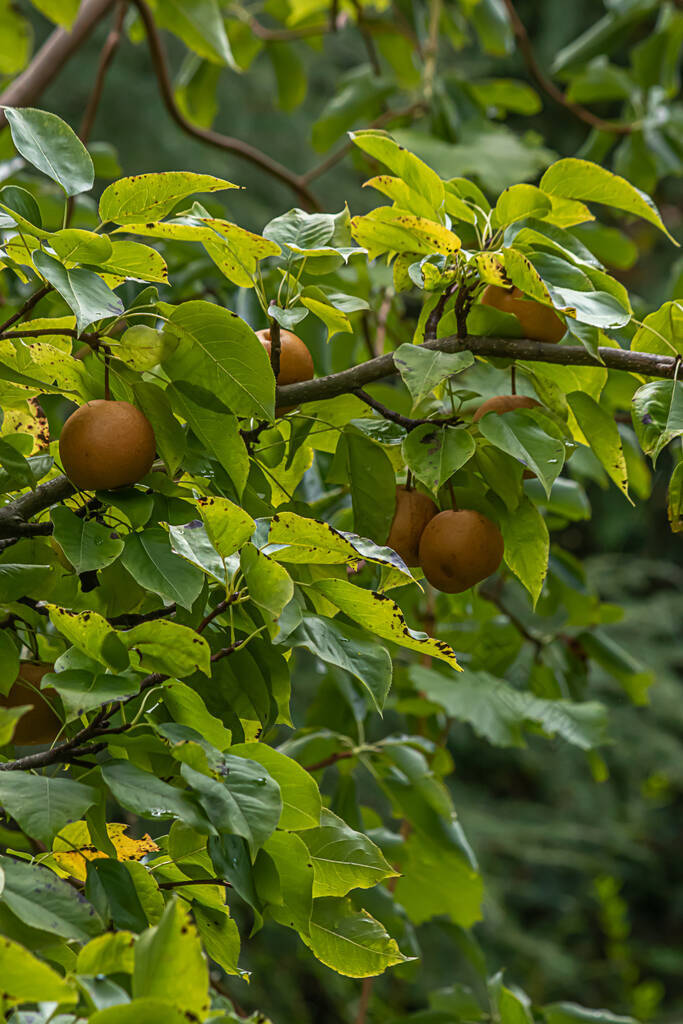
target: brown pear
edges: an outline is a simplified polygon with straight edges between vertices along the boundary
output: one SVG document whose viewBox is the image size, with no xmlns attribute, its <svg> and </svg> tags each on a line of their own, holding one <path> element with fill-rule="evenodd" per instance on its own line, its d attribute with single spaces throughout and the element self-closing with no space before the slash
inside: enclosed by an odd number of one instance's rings
<svg viewBox="0 0 683 1024">
<path fill-rule="evenodd" d="M 515 287 L 510 289 L 495 285 L 487 285 L 482 294 L 481 300 L 482 304 L 516 316 L 520 324 L 525 337 L 534 340 L 552 343 L 558 343 L 566 331 L 566 326 L 551 307 L 525 297 L 523 292 Z"/>
<path fill-rule="evenodd" d="M 428 496 L 414 489 L 408 489 L 398 486 L 396 490 L 396 508 L 387 543 L 402 559 L 407 566 L 414 567 L 419 566 L 419 543 L 423 532 L 428 523 L 438 512 L 437 506 Z"/>
<path fill-rule="evenodd" d="M 277 378 L 277 384 L 282 386 L 312 379 L 314 375 L 314 367 L 311 355 L 306 345 L 296 334 L 284 329 L 280 329 L 280 368 Z M 270 358 L 271 352 L 271 329 L 266 329 L 255 332 Z"/>
<path fill-rule="evenodd" d="M 485 579 L 498 569 L 503 556 L 504 546 L 502 535 L 496 524 L 480 513 L 472 510 L 446 510 L 435 516 L 424 529 L 419 546 L 420 563 L 427 579 L 436 589 L 446 593 L 461 593 Z"/>
<path fill-rule="evenodd" d="M 59 451 L 64 471 L 73 484 L 84 490 L 110 490 L 136 483 L 149 472 L 154 461 L 156 445 L 153 427 L 141 411 L 127 401 L 93 400 L 78 408 L 65 422 L 59 441 Z"/>
<path fill-rule="evenodd" d="M 22 746 L 52 743 L 60 731 L 62 724 L 50 702 L 50 698 L 55 696 L 55 691 L 50 689 L 45 690 L 38 694 L 43 676 L 55 670 L 52 664 L 25 661 L 20 663 L 20 672 L 9 693 L 0 699 L 0 707 L 12 708 L 24 705 L 32 705 L 31 709 L 18 721 L 13 738 L 14 743 Z"/>
<path fill-rule="evenodd" d="M 520 395 L 497 395 L 485 401 L 477 409 L 473 417 L 473 422 L 478 422 L 486 413 L 491 412 L 501 414 L 521 408 L 529 408 L 540 407 L 540 403 L 535 399 L 528 396 Z"/>
</svg>

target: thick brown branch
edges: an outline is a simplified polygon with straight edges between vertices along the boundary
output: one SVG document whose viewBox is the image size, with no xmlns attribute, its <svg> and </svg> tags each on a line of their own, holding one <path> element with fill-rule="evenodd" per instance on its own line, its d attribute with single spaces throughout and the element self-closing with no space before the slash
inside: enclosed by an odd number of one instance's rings
<svg viewBox="0 0 683 1024">
<path fill-rule="evenodd" d="M 64 65 L 84 43 L 95 26 L 113 5 L 114 0 L 84 0 L 80 8 L 79 13 L 70 31 L 60 28 L 55 30 L 36 54 L 27 68 L 11 83 L 0 97 L 0 105 L 12 107 L 29 106 L 36 102 Z M 0 131 L 7 123 L 4 111 L 0 109 Z"/>
<path fill-rule="evenodd" d="M 526 66 L 531 75 L 546 94 L 584 123 L 598 130 L 621 135 L 631 133 L 637 126 L 630 123 L 605 120 L 581 105 L 571 101 L 549 76 L 547 76 L 537 61 L 528 33 L 515 8 L 513 0 L 502 0 L 508 12 L 508 17 Z"/>
<path fill-rule="evenodd" d="M 199 127 L 188 120 L 177 106 L 167 63 L 166 53 L 152 14 L 144 0 L 130 0 L 138 9 L 145 27 L 148 43 L 162 99 L 167 110 L 173 120 L 185 133 L 219 149 L 230 152 L 260 168 L 290 187 L 308 207 L 319 209 L 318 201 L 302 178 L 261 151 L 241 140 Z"/>
<path fill-rule="evenodd" d="M 472 336 L 462 338 L 453 335 L 424 343 L 426 348 L 451 353 L 469 350 L 476 356 L 513 359 L 554 364 L 603 367 L 668 379 L 674 379 L 677 360 L 672 357 L 605 347 L 598 348 L 600 360 L 582 347 L 538 342 L 526 339 L 496 338 Z M 277 388 L 277 406 L 294 406 L 304 402 L 330 399 L 342 394 L 354 392 L 359 388 L 397 372 L 394 361 L 394 352 L 386 354 L 335 374 Z"/>
<path fill-rule="evenodd" d="M 39 485 L 35 490 L 25 494 L 9 504 L 0 508 L 0 537 L 4 538 L 18 536 L 26 526 L 31 517 L 72 495 L 76 489 L 65 476 L 59 476 L 49 482 Z"/>
</svg>

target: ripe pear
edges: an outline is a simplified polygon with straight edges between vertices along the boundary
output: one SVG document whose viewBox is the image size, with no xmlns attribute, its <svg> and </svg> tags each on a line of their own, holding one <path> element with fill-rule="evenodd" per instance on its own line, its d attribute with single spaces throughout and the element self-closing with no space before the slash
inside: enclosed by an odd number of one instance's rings
<svg viewBox="0 0 683 1024">
<path fill-rule="evenodd" d="M 495 285 L 487 285 L 482 294 L 481 300 L 482 304 L 516 316 L 519 321 L 525 337 L 534 340 L 553 343 L 559 342 L 566 330 L 565 325 L 550 306 L 525 298 L 524 293 L 517 287 L 510 289 Z"/>
<path fill-rule="evenodd" d="M 473 417 L 473 422 L 478 422 L 486 413 L 491 412 L 501 414 L 521 408 L 529 408 L 540 407 L 540 403 L 535 399 L 528 396 L 520 395 L 497 395 L 485 401 L 477 409 Z"/>
<path fill-rule="evenodd" d="M 414 489 L 409 490 L 399 486 L 396 490 L 396 508 L 389 535 L 387 545 L 397 552 L 407 566 L 414 567 L 419 566 L 419 542 L 425 528 L 438 511 L 437 506 L 428 496 Z"/>
<path fill-rule="evenodd" d="M 67 420 L 62 429 L 59 444 L 60 456 L 65 473 L 74 485 L 83 490 L 110 490 L 136 483 L 149 472 L 155 457 L 156 443 L 153 429 L 147 418 L 133 405 L 125 401 L 93 400 L 78 408 Z"/>
<path fill-rule="evenodd" d="M 49 702 L 48 698 L 55 695 L 55 691 L 50 689 L 44 690 L 40 696 L 34 691 L 40 688 L 40 683 L 44 675 L 54 670 L 54 665 L 45 663 L 24 661 L 20 663 L 19 674 L 8 695 L 0 698 L 0 706 L 10 708 L 32 704 L 32 708 L 18 721 L 12 741 L 18 745 L 41 745 L 53 742 L 61 728 L 62 723 Z"/>
<path fill-rule="evenodd" d="M 280 329 L 280 368 L 277 378 L 277 384 L 281 386 L 312 379 L 314 375 L 314 367 L 312 358 L 307 347 L 300 337 L 287 330 Z M 271 352 L 271 332 L 269 328 L 255 332 L 270 358 Z"/>
<path fill-rule="evenodd" d="M 420 563 L 427 579 L 436 589 L 446 593 L 461 593 L 489 576 L 499 568 L 503 555 L 504 545 L 502 536 L 496 524 L 480 513 L 472 510 L 446 510 L 435 516 L 424 529 L 419 546 Z"/>
</svg>

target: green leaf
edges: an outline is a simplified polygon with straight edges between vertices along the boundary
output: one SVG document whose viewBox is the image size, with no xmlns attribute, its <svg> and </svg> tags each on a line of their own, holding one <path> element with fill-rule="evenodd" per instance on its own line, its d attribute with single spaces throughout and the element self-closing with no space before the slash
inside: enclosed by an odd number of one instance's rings
<svg viewBox="0 0 683 1024">
<path fill-rule="evenodd" d="M 279 561 L 288 563 L 341 564 L 357 565 L 360 559 L 383 565 L 389 565 L 407 575 L 411 575 L 398 556 L 389 548 L 383 547 L 356 535 L 335 530 L 332 526 L 285 511 L 277 514 L 272 518 L 270 527 L 268 553 Z M 270 545 L 279 545 L 274 550 Z"/>
<path fill-rule="evenodd" d="M 51 510 L 50 516 L 55 528 L 52 535 L 78 573 L 91 570 L 101 569 L 115 561 L 123 550 L 123 541 L 113 536 L 113 530 L 101 525 L 95 520 L 86 520 L 78 516 L 65 506 L 57 506 Z"/>
<path fill-rule="evenodd" d="M 33 775 L 27 772 L 0 773 L 0 803 L 6 812 L 11 815 L 28 835 L 50 846 L 53 838 L 67 823 L 82 818 L 85 812 L 96 800 L 96 791 L 90 787 L 66 778 Z"/>
<path fill-rule="evenodd" d="M 3 0 L 0 4 L 0 75 L 14 75 L 21 71 L 27 64 L 31 55 L 33 39 L 33 34 L 30 22 L 16 10 L 8 0 Z"/>
<path fill-rule="evenodd" d="M 540 595 L 547 572 L 549 549 L 549 540 L 548 529 L 543 518 L 534 504 L 525 496 L 513 511 L 506 510 L 499 522 L 504 541 L 504 560 L 530 594 L 535 605 Z"/>
<path fill-rule="evenodd" d="M 668 494 L 667 511 L 670 525 L 672 532 L 677 533 L 683 532 L 683 462 L 679 462 L 674 469 L 669 482 Z"/>
<path fill-rule="evenodd" d="M 353 237 L 357 244 L 367 249 L 370 261 L 383 253 L 411 253 L 427 255 L 434 253 L 441 253 L 447 256 L 452 256 L 459 250 L 461 245 L 459 237 L 442 225 L 432 220 L 410 214 L 398 208 L 390 207 L 378 207 L 366 215 L 353 218 L 351 224 Z"/>
<path fill-rule="evenodd" d="M 396 899 L 402 904 L 412 923 L 419 924 L 438 916 L 448 915 L 454 923 L 468 929 L 482 918 L 483 880 L 461 851 L 453 848 L 444 849 L 443 845 L 430 839 L 421 833 L 413 832 L 407 839 L 399 852 L 401 875 L 396 885 Z"/>
<path fill-rule="evenodd" d="M 607 742 L 607 711 L 604 705 L 594 701 L 581 703 L 568 700 L 552 700 L 540 698 L 528 691 L 521 691 L 490 673 L 466 669 L 454 680 L 438 672 L 419 665 L 412 665 L 409 672 L 413 685 L 430 700 L 442 707 L 451 718 L 469 723 L 477 734 L 496 746 L 507 747 L 525 747 L 525 732 L 533 722 L 550 738 L 560 736 L 569 743 L 586 751 Z"/>
<path fill-rule="evenodd" d="M 198 498 L 197 505 L 208 534 L 215 549 L 223 559 L 227 559 L 238 550 L 250 539 L 256 528 L 256 524 L 249 514 L 240 507 L 226 498 L 209 496 Z"/>
<path fill-rule="evenodd" d="M 140 624 L 119 634 L 129 651 L 135 652 L 132 659 L 135 666 L 147 672 L 158 672 L 182 678 L 199 670 L 210 677 L 210 648 L 205 638 L 197 634 L 195 630 L 175 622 L 161 619 Z"/>
<path fill-rule="evenodd" d="M 194 52 L 208 60 L 225 64 L 235 68 L 234 62 L 218 0 L 155 0 L 154 7 L 156 19 L 159 27 L 167 29 L 174 33 Z M 205 191 L 205 189 L 196 189 L 192 191 Z"/>
<path fill-rule="evenodd" d="M 259 417 L 272 420 L 274 413 L 275 381 L 266 352 L 250 327 L 234 313 L 210 303 L 202 301 L 188 301 L 177 307 L 171 315 L 167 330 L 179 338 L 178 348 L 164 359 L 164 367 L 172 380 L 184 380 L 197 385 L 218 396 L 237 415 Z"/>
<path fill-rule="evenodd" d="M 50 246 L 55 252 L 60 261 L 78 263 L 98 263 L 105 262 L 112 256 L 113 248 L 112 243 L 107 236 L 80 229 L 66 228 L 51 234 L 49 242 Z"/>
<path fill-rule="evenodd" d="M 203 582 L 203 575 L 201 571 L 173 552 L 168 534 L 160 526 L 153 526 L 127 536 L 121 559 L 122 564 L 140 585 L 157 594 L 167 603 L 175 602 L 189 610 L 201 591 Z"/>
<path fill-rule="evenodd" d="M 146 818 L 157 819 L 178 818 L 202 833 L 214 831 L 190 793 L 170 785 L 149 772 L 144 771 L 127 761 L 113 760 L 102 766 L 102 778 L 117 801 L 129 810 Z"/>
<path fill-rule="evenodd" d="M 237 975 L 241 973 L 238 967 L 238 960 L 240 949 L 240 933 L 234 920 L 230 917 L 228 908 L 222 909 L 204 906 L 195 901 L 192 908 L 193 916 L 206 954 L 230 975 Z"/>
<path fill-rule="evenodd" d="M 84 145 L 70 127 L 55 114 L 32 108 L 19 108 L 5 107 L 5 113 L 16 149 L 26 160 L 60 185 L 69 197 L 92 189 L 94 180 L 94 170 L 92 161 Z"/>
<path fill-rule="evenodd" d="M 409 629 L 401 611 L 396 603 L 385 595 L 360 588 L 346 580 L 332 579 L 325 579 L 315 582 L 314 587 L 349 617 L 377 636 L 389 640 L 398 645 L 444 661 L 453 668 L 460 669 L 454 651 L 446 644 L 441 641 L 433 639 L 426 634 Z"/>
<path fill-rule="evenodd" d="M 542 219 L 551 209 L 551 202 L 541 189 L 529 184 L 519 184 L 508 187 L 501 193 L 494 209 L 494 222 L 500 229 L 524 218 L 531 217 Z"/>
<path fill-rule="evenodd" d="M 267 48 L 267 52 L 272 64 L 277 84 L 277 105 L 280 110 L 290 113 L 303 103 L 306 96 L 308 82 L 305 67 L 295 48 L 285 43 L 272 42 Z"/>
<path fill-rule="evenodd" d="M 431 207 L 434 215 L 438 215 L 442 208 L 445 196 L 444 184 L 438 174 L 419 158 L 400 145 L 385 132 L 377 129 L 367 129 L 348 133 L 351 141 L 362 150 L 385 165 L 411 188 L 426 199 Z"/>
<path fill-rule="evenodd" d="M 208 175 L 191 172 L 170 171 L 167 172 L 143 174 L 120 179 L 106 188 L 100 200 L 99 215 L 102 222 L 112 221 L 118 224 L 132 224 L 160 219 L 170 212 L 179 201 L 195 193 L 212 192 L 239 187 L 223 179 Z"/>
<path fill-rule="evenodd" d="M 215 408 L 195 400 L 185 393 L 185 381 L 180 382 L 168 386 L 165 393 L 172 401 L 176 411 L 188 424 L 192 431 L 210 455 L 214 456 L 227 473 L 239 495 L 243 493 L 249 470 L 249 461 L 246 446 L 240 434 L 237 419 L 221 404 L 221 411 L 217 413 Z M 199 389 L 190 388 L 191 394 L 198 398 L 200 397 Z"/>
<path fill-rule="evenodd" d="M 438 385 L 451 376 L 472 365 L 475 361 L 471 352 L 464 352 L 451 354 L 430 350 L 418 345 L 406 343 L 399 346 L 394 355 L 394 361 L 411 395 L 415 406 L 425 399 Z"/>
<path fill-rule="evenodd" d="M 157 282 L 163 284 L 168 284 L 168 271 L 166 262 L 158 252 L 149 246 L 130 240 L 113 239 L 112 244 L 112 251 L 110 256 L 106 261 L 98 263 L 101 272 L 111 275 L 122 280 L 133 280 L 145 282 Z"/>
<path fill-rule="evenodd" d="M 666 302 L 657 310 L 646 317 L 635 333 L 631 341 L 631 350 L 674 356 L 678 355 L 683 356 L 683 303 L 680 301 Z"/>
<path fill-rule="evenodd" d="M 79 951 L 76 967 L 79 974 L 87 975 L 123 973 L 132 974 L 134 963 L 134 946 L 135 936 L 131 933 L 124 930 L 113 933 L 105 933 L 91 940 Z"/>
<path fill-rule="evenodd" d="M 365 911 L 355 909 L 350 899 L 323 898 L 314 901 L 310 929 L 310 947 L 317 959 L 340 974 L 348 977 L 359 978 L 376 976 L 392 966 L 405 962 L 410 959 L 401 953 L 395 940 L 390 937 L 380 923 Z"/>
<path fill-rule="evenodd" d="M 297 629 L 287 637 L 287 644 L 293 646 L 304 646 L 325 663 L 332 664 L 348 672 L 361 682 L 370 695 L 377 710 L 382 711 L 392 680 L 392 662 L 388 651 L 361 630 L 342 623 L 306 613 Z"/>
<path fill-rule="evenodd" d="M 277 827 L 282 811 L 282 800 L 279 787 L 263 766 L 255 761 L 223 753 L 215 766 L 220 778 L 209 777 L 183 763 L 181 771 L 182 776 L 196 794 L 198 800 L 216 830 L 242 836 L 247 840 L 253 855 Z"/>
<path fill-rule="evenodd" d="M 325 808 L 322 814 L 321 825 L 316 828 L 310 828 L 301 833 L 301 838 L 306 845 L 314 870 L 314 880 L 313 897 L 344 896 L 356 888 L 371 888 L 380 882 L 397 875 L 380 850 L 365 834 L 354 830 L 335 814 Z"/>
<path fill-rule="evenodd" d="M 673 439 L 683 435 L 683 384 L 677 381 L 658 380 L 649 382 L 637 390 L 633 397 L 632 416 L 635 431 L 643 451 L 651 457 L 654 464 L 663 449 Z"/>
<path fill-rule="evenodd" d="M 422 424 L 409 432 L 403 442 L 402 448 L 404 457 L 412 473 L 431 490 L 435 492 L 444 483 L 474 455 L 476 445 L 471 435 L 466 429 L 451 426 L 441 427 L 433 427 L 429 424 Z"/>
<path fill-rule="evenodd" d="M 7 695 L 18 676 L 20 665 L 19 652 L 17 644 L 12 638 L 9 630 L 3 630 L 0 634 L 0 695 Z"/>
<path fill-rule="evenodd" d="M 124 310 L 124 305 L 117 295 L 110 289 L 98 275 L 91 271 L 83 268 L 68 269 L 55 259 L 44 252 L 36 251 L 34 255 L 34 262 L 37 269 L 62 297 L 76 317 L 77 328 L 79 333 L 96 321 L 114 316 L 119 316 Z"/>
<path fill-rule="evenodd" d="M 666 228 L 654 203 L 645 193 L 631 185 L 627 180 L 596 164 L 576 158 L 565 158 L 554 163 L 546 171 L 541 179 L 540 188 L 548 194 L 564 198 L 601 203 L 641 217 L 662 230 L 673 242 L 677 244 Z"/>
<path fill-rule="evenodd" d="M 165 998 L 188 1014 L 203 1020 L 210 1008 L 209 987 L 209 966 L 203 954 L 200 940 L 186 904 L 175 897 L 169 902 L 158 925 L 145 931 L 136 942 L 132 990 L 134 998 Z"/>
<path fill-rule="evenodd" d="M 177 680 L 172 680 L 164 684 L 161 699 L 175 722 L 192 727 L 196 730 L 213 746 L 220 751 L 226 750 L 231 745 L 231 732 L 225 728 L 220 720 L 208 711 L 204 702 L 199 694 L 188 685 Z"/>
<path fill-rule="evenodd" d="M 395 508 L 395 475 L 391 461 L 382 447 L 363 434 L 354 430 L 348 430 L 343 433 L 340 439 L 334 463 L 336 474 L 351 485 L 351 495 L 354 527 L 360 534 L 384 540 L 388 535 Z"/>
<path fill-rule="evenodd" d="M 325 246 L 331 241 L 335 228 L 335 217 L 330 214 L 312 214 L 296 208 L 270 221 L 263 230 L 263 237 L 282 246 L 287 246 L 298 252 Z"/>
<path fill-rule="evenodd" d="M 539 420 L 533 410 L 524 411 L 512 411 L 501 414 L 489 413 L 482 417 L 478 424 L 481 434 L 491 443 L 533 470 L 542 483 L 548 496 L 554 481 L 562 470 L 565 456 L 565 448 L 563 442 L 556 437 L 548 434 L 544 427 L 551 427 L 551 423 L 545 416 Z"/>
<path fill-rule="evenodd" d="M 541 1008 L 546 1024 L 584 1024 L 638 1024 L 634 1017 L 617 1015 L 607 1010 L 597 1010 L 589 1009 L 573 1003 L 565 1002 L 548 1004 Z"/>
<path fill-rule="evenodd" d="M 112 1006 L 95 1012 L 89 1019 L 89 1024 L 159 1024 L 160 1020 L 167 1024 L 188 1024 L 187 1013 L 169 1001 L 160 999 L 142 998 L 129 1003 Z"/>
<path fill-rule="evenodd" d="M 264 743 L 254 742 L 231 746 L 230 755 L 246 758 L 263 766 L 279 786 L 282 800 L 282 812 L 277 827 L 282 830 L 301 831 L 319 826 L 322 805 L 320 793 L 313 777 L 293 759 Z"/>
<path fill-rule="evenodd" d="M 24 1002 L 50 1002 L 69 1005 L 78 1003 L 79 995 L 73 982 L 62 977 L 45 963 L 32 955 L 27 949 L 10 939 L 0 936 L 0 975 L 3 980 L 2 1005 L 9 1006 Z"/>
<path fill-rule="evenodd" d="M 52 623 L 57 630 L 78 648 L 90 657 L 119 671 L 125 670 L 129 664 L 128 653 L 116 632 L 102 616 L 94 612 L 77 613 L 48 603 L 47 607 Z"/>
<path fill-rule="evenodd" d="M 251 544 L 246 544 L 240 550 L 240 566 L 245 579 L 251 600 L 275 618 L 280 616 L 284 608 L 293 597 L 294 585 L 288 572 L 277 562 Z"/>
<path fill-rule="evenodd" d="M 268 907 L 268 913 L 276 921 L 286 927 L 293 927 L 302 935 L 309 935 L 312 908 L 313 868 L 310 862 L 307 848 L 299 834 L 277 830 L 264 845 L 264 850 L 272 859 L 278 874 L 282 901 L 282 905 L 272 904 Z"/>
<path fill-rule="evenodd" d="M 101 932 L 103 923 L 92 906 L 81 893 L 74 890 L 69 884 L 58 877 L 48 868 L 2 856 L 0 860 L 0 867 L 4 873 L 5 883 L 1 901 L 27 926 L 54 934 L 71 941 L 86 942 Z"/>
<path fill-rule="evenodd" d="M 567 400 L 585 437 L 593 452 L 617 487 L 628 497 L 628 478 L 625 458 L 617 425 L 612 416 L 587 394 L 577 391 L 569 394 Z"/>
<path fill-rule="evenodd" d="M 174 476 L 182 462 L 186 449 L 187 441 L 184 429 L 174 415 L 167 393 L 158 386 L 148 381 L 137 381 L 132 385 L 136 403 L 152 425 L 158 452 L 163 460 L 170 475 Z"/>
</svg>

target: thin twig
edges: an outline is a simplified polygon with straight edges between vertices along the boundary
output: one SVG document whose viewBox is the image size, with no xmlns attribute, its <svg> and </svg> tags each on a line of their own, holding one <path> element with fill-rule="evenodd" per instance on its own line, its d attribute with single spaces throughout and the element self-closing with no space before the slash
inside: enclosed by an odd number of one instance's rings
<svg viewBox="0 0 683 1024">
<path fill-rule="evenodd" d="M 525 63 L 531 75 L 546 94 L 584 123 L 598 130 L 621 135 L 629 134 L 637 128 L 637 124 L 605 120 L 579 104 L 572 102 L 543 70 L 537 60 L 527 31 L 515 8 L 513 0 L 503 0 L 509 20 Z"/>
<path fill-rule="evenodd" d="M 311 765 L 304 766 L 306 771 L 311 772 L 315 772 L 321 770 L 338 762 L 338 761 L 348 759 L 355 756 L 356 752 L 354 751 L 339 751 L 332 754 L 318 762 Z"/>
<path fill-rule="evenodd" d="M 436 428 L 451 425 L 456 425 L 462 422 L 461 418 L 454 416 L 434 419 L 428 418 L 410 418 L 392 410 L 366 392 L 362 389 L 355 389 L 352 393 L 376 411 L 384 418 L 399 425 L 409 432 L 424 424 L 430 424 Z"/>
<path fill-rule="evenodd" d="M 19 309 L 10 318 L 0 325 L 0 337 L 10 327 L 15 323 L 19 322 L 22 318 L 36 306 L 41 299 L 51 291 L 52 285 L 45 285 L 30 296 Z"/>
<path fill-rule="evenodd" d="M 109 68 L 120 43 L 127 6 L 125 0 L 118 1 L 114 24 L 109 33 L 102 49 L 94 83 L 79 131 L 79 137 L 86 144 L 90 136 L 103 92 L 104 82 Z"/>
<path fill-rule="evenodd" d="M 167 110 L 173 120 L 185 133 L 219 149 L 230 152 L 260 168 L 290 187 L 307 206 L 314 209 L 320 209 L 318 201 L 307 185 L 302 176 L 297 175 L 255 147 L 244 141 L 218 133 L 211 129 L 200 128 L 187 119 L 176 104 L 173 87 L 169 71 L 165 49 L 148 5 L 142 0 L 131 0 L 138 10 L 144 25 L 151 56 L 162 99 Z"/>
<path fill-rule="evenodd" d="M 158 883 L 158 888 L 165 890 L 172 890 L 179 887 L 202 885 L 218 885 L 230 888 L 232 885 L 229 881 L 218 878 L 210 878 L 208 879 L 189 879 L 183 880 L 162 882 Z"/>
</svg>

